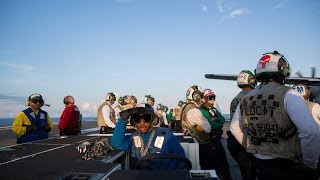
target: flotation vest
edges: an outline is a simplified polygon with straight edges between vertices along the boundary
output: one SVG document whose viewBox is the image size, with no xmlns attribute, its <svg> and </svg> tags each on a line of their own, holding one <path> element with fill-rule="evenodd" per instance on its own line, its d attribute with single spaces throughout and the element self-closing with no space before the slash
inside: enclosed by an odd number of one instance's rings
<svg viewBox="0 0 320 180">
<path fill-rule="evenodd" d="M 43 128 L 47 123 L 47 112 L 46 112 L 41 109 L 39 111 L 37 115 L 36 114 L 30 107 L 24 110 L 23 111 L 30 121 L 31 123 L 31 125 L 35 125 L 39 127 L 38 128 L 37 130 L 32 132 L 28 132 L 25 134 L 19 137 L 17 137 L 17 143 L 23 143 L 37 140 L 44 139 L 48 138 L 48 132 L 43 129 L 45 128 Z"/>
<path fill-rule="evenodd" d="M 242 98 L 243 97 L 248 94 L 248 92 L 242 91 L 238 93 L 231 102 L 230 107 L 230 119 L 231 121 L 238 105 Z"/>
<path fill-rule="evenodd" d="M 176 121 L 182 120 L 181 119 L 180 120 L 181 116 L 182 107 L 180 106 L 178 106 L 174 108 L 174 116 Z"/>
<path fill-rule="evenodd" d="M 99 127 L 103 126 L 107 126 L 105 121 L 103 117 L 102 109 L 105 105 L 109 106 L 110 110 L 110 118 L 113 123 L 116 123 L 115 115 L 115 111 L 114 110 L 110 104 L 109 102 L 105 102 L 101 104 L 98 110 L 97 118 L 97 122 Z"/>
<path fill-rule="evenodd" d="M 289 117 L 284 108 L 284 96 L 290 88 L 276 83 L 267 83 L 269 84 L 262 85 L 255 91 L 242 98 L 240 104 L 240 108 L 243 119 L 240 126 L 242 126 L 247 133 L 247 141 L 244 145 L 249 153 L 259 153 L 275 157 L 297 160 L 301 160 L 302 156 L 297 130 L 297 129 Z"/>
<path fill-rule="evenodd" d="M 211 141 L 210 135 L 207 133 L 205 133 L 202 127 L 198 125 L 192 125 L 189 121 L 187 117 L 187 115 L 188 111 L 194 108 L 199 108 L 192 102 L 188 102 L 183 106 L 181 114 L 182 126 L 182 130 L 185 135 L 190 135 L 196 139 L 200 144 L 209 144 Z"/>
<path fill-rule="evenodd" d="M 154 153 L 168 153 L 170 152 L 170 148 L 175 148 L 173 147 L 169 147 L 168 145 L 170 140 L 168 137 L 169 129 L 167 128 L 157 127 L 151 129 L 147 134 L 147 140 L 144 141 L 144 147 L 146 147 L 148 143 L 148 141 L 152 133 L 152 130 L 154 129 L 154 135 L 150 145 L 149 149 L 145 150 L 147 151 L 145 155 L 146 155 Z M 136 164 L 137 160 L 141 158 L 142 157 L 141 148 L 142 147 L 141 140 L 143 141 L 143 135 L 139 135 L 139 134 L 138 130 L 131 135 L 132 139 L 132 144 L 131 155 L 133 159 L 133 164 Z"/>
</svg>

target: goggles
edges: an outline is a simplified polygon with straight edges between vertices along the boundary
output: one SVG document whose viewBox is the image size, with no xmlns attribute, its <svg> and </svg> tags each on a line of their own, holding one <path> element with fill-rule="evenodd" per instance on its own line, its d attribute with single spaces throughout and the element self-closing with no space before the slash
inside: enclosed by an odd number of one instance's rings
<svg viewBox="0 0 320 180">
<path fill-rule="evenodd" d="M 40 104 L 45 102 L 41 99 L 31 99 L 31 102 L 35 104 L 40 103 Z"/>
<path fill-rule="evenodd" d="M 213 96 L 206 96 L 205 98 L 208 100 L 215 100 L 216 96 L 212 95 Z"/>
<path fill-rule="evenodd" d="M 140 123 L 142 119 L 146 122 L 150 122 L 154 119 L 153 118 L 152 114 L 134 114 L 136 115 L 132 115 L 131 118 L 134 122 L 138 124 Z"/>
</svg>

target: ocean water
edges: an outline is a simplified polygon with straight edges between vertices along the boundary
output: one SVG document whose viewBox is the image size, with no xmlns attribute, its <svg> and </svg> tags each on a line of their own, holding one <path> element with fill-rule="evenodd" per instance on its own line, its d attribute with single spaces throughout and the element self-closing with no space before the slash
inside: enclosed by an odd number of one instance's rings
<svg viewBox="0 0 320 180">
<path fill-rule="evenodd" d="M 0 118 L 0 126 L 12 126 L 12 125 L 14 118 Z M 96 117 L 82 117 L 82 121 L 96 121 Z M 60 117 L 51 117 L 52 122 L 55 124 L 57 124 L 59 121 Z"/>
</svg>

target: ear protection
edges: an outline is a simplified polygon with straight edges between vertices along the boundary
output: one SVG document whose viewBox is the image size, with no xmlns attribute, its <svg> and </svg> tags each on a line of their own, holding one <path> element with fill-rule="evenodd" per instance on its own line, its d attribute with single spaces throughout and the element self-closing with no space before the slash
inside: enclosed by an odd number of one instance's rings
<svg viewBox="0 0 320 180">
<path fill-rule="evenodd" d="M 201 93 L 202 95 L 201 91 L 200 91 L 198 86 L 195 85 L 191 87 L 194 91 L 192 93 L 192 99 L 195 101 L 199 101 L 201 98 Z"/>
<path fill-rule="evenodd" d="M 115 102 L 116 101 L 116 97 L 114 93 L 112 92 L 110 93 L 108 93 L 106 97 L 106 101 L 114 101 Z"/>
<path fill-rule="evenodd" d="M 67 96 L 63 99 L 63 103 L 68 105 L 69 104 L 74 104 L 74 98 L 73 97 L 69 95 L 70 96 Z"/>
<path fill-rule="evenodd" d="M 254 74 L 250 71 L 248 70 L 244 70 L 241 72 L 244 72 L 248 74 L 249 75 L 248 78 L 248 84 L 253 88 L 255 88 L 257 84 L 257 81 Z"/>
<path fill-rule="evenodd" d="M 288 62 L 284 56 L 282 54 L 281 57 L 278 62 L 278 69 L 280 73 L 286 77 L 289 77 L 291 75 L 291 71 L 290 66 Z"/>
<path fill-rule="evenodd" d="M 25 104 L 26 106 L 30 106 L 30 102 L 33 97 L 37 96 L 41 98 L 42 102 L 41 103 L 41 108 L 44 104 L 44 103 L 43 99 L 41 95 L 37 93 L 34 93 L 33 95 L 32 93 L 26 101 Z"/>
</svg>

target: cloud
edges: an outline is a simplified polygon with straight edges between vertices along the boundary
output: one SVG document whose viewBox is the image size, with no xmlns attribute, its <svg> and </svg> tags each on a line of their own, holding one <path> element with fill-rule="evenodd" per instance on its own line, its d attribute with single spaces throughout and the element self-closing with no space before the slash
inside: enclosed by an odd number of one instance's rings
<svg viewBox="0 0 320 180">
<path fill-rule="evenodd" d="M 90 104 L 86 102 L 82 104 L 82 106 L 81 110 L 85 112 L 97 112 L 98 107 L 96 106 L 98 105 L 90 105 Z"/>
<path fill-rule="evenodd" d="M 202 4 L 201 5 L 201 10 L 205 12 L 207 12 L 207 10 L 208 10 L 206 5 Z"/>
<path fill-rule="evenodd" d="M 26 101 L 26 97 L 18 96 L 10 95 L 0 94 L 0 101 L 9 101 L 13 102 L 24 103 Z"/>
<path fill-rule="evenodd" d="M 277 3 L 276 5 L 271 8 L 273 9 L 278 9 L 282 7 L 282 6 L 288 2 L 288 0 L 283 0 L 285 1 L 281 1 L 278 5 Z"/>
<path fill-rule="evenodd" d="M 223 5 L 225 0 L 217 0 L 217 4 L 219 12 L 222 13 L 223 13 L 224 9 L 223 11 Z"/>
<path fill-rule="evenodd" d="M 28 65 L 20 64 L 16 64 L 4 63 L 0 63 L 0 66 L 3 66 L 12 68 L 24 70 L 29 71 L 31 71 L 35 68 L 33 67 Z"/>
<path fill-rule="evenodd" d="M 237 10 L 233 10 L 229 15 L 230 18 L 235 18 L 236 17 L 245 15 L 249 13 L 250 12 L 246 9 L 235 9 Z"/>
</svg>

